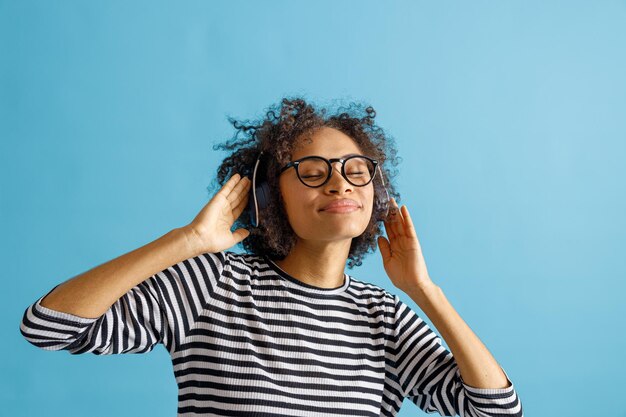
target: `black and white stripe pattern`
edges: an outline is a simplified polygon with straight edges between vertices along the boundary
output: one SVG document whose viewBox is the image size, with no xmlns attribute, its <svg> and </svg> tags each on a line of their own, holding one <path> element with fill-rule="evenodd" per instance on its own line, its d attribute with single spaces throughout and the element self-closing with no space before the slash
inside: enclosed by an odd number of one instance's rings
<svg viewBox="0 0 626 417">
<path fill-rule="evenodd" d="M 522 406 L 513 385 L 499 389 L 479 389 L 465 384 L 451 353 L 441 344 L 441 340 L 413 310 L 394 295 L 375 285 L 357 280 L 346 274 L 342 287 L 329 289 L 310 286 L 288 275 L 267 257 L 223 251 L 205 254 L 183 261 L 156 274 L 130 290 L 99 318 L 85 318 L 49 309 L 40 305 L 44 295 L 26 309 L 20 327 L 21 333 L 33 345 L 46 350 L 66 350 L 73 354 L 89 352 L 96 354 L 142 353 L 150 351 L 160 342 L 170 353 L 179 390 L 177 415 L 232 416 L 396 416 L 406 397 L 424 411 L 451 416 L 522 416 Z"/>
</svg>

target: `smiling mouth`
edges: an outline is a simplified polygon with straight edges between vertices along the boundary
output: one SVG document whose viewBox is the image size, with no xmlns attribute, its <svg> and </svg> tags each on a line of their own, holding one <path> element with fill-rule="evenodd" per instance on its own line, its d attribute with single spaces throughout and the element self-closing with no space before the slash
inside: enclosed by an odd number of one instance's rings
<svg viewBox="0 0 626 417">
<path fill-rule="evenodd" d="M 326 209 L 325 210 L 321 210 L 321 212 L 336 213 L 348 213 L 356 211 L 360 209 L 360 207 L 352 205 L 349 205 L 345 206 L 338 206 Z"/>
</svg>

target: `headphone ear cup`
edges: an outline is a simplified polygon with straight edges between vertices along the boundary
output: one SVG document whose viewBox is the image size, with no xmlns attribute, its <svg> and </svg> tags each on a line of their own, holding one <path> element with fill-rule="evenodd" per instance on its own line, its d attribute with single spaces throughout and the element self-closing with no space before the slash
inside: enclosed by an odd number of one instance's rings
<svg viewBox="0 0 626 417">
<path fill-rule="evenodd" d="M 378 170 L 384 192 L 379 192 L 380 196 L 375 196 L 375 211 L 377 216 L 376 221 L 386 221 L 389 214 L 390 204 L 390 197 L 385 184 L 383 174 L 379 165 Z"/>
<path fill-rule="evenodd" d="M 258 227 L 260 220 L 260 212 L 264 209 L 268 207 L 270 199 L 270 188 L 268 183 L 265 181 L 255 188 L 256 194 L 256 203 L 252 189 L 250 192 L 248 206 L 248 211 L 250 212 L 252 224 L 256 227 Z"/>
<path fill-rule="evenodd" d="M 247 209 L 250 216 L 250 220 L 252 224 L 254 227 L 258 227 L 258 216 L 257 209 L 254 196 L 254 192 L 252 188 L 253 187 L 250 188 L 248 199 L 248 209 Z"/>
<path fill-rule="evenodd" d="M 387 220 L 390 204 L 390 200 L 386 198 L 387 194 L 386 194 L 376 199 L 375 210 L 377 216 L 376 221 L 383 221 Z"/>
<path fill-rule="evenodd" d="M 259 210 L 260 211 L 268 207 L 270 199 L 270 188 L 269 184 L 264 180 L 258 188 L 257 186 L 257 194 Z"/>
<path fill-rule="evenodd" d="M 270 187 L 266 180 L 266 173 L 267 169 L 264 156 L 264 152 L 262 150 L 257 159 L 253 171 L 252 182 L 252 186 L 250 190 L 248 206 L 248 210 L 250 214 L 251 222 L 254 227 L 258 227 L 260 223 L 260 212 L 269 205 L 270 193 Z"/>
</svg>

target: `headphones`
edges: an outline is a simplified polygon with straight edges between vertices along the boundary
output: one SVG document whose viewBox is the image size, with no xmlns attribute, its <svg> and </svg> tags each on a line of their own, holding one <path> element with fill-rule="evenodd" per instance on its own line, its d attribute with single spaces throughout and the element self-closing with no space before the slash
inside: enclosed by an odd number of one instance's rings
<svg viewBox="0 0 626 417">
<path fill-rule="evenodd" d="M 267 181 L 267 169 L 268 157 L 263 150 L 261 151 L 254 166 L 252 180 L 252 184 L 249 197 L 248 210 L 254 227 L 258 227 L 260 222 L 260 211 L 268 207 L 271 194 L 269 185 Z M 383 186 L 384 195 L 374 196 L 374 212 L 380 214 L 375 221 L 386 221 L 389 214 L 390 198 L 385 184 L 380 165 L 377 166 Z M 376 177 L 376 171 L 372 180 L 373 182 Z"/>
</svg>

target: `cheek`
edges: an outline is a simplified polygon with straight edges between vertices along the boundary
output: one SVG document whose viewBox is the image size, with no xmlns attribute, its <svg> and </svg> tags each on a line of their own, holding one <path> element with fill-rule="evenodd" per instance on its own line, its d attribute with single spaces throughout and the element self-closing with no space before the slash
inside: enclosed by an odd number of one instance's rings
<svg viewBox="0 0 626 417">
<path fill-rule="evenodd" d="M 289 197 L 288 196 L 287 190 L 289 189 L 289 184 L 287 184 L 285 179 L 284 177 L 280 177 L 278 182 L 279 186 L 279 192 L 283 201 L 287 201 L 285 200 Z"/>
<path fill-rule="evenodd" d="M 281 179 L 279 183 L 283 207 L 286 214 L 290 217 L 295 214 L 299 211 L 298 205 L 302 203 L 301 198 L 295 194 L 294 186 L 285 180 Z"/>
<path fill-rule="evenodd" d="M 285 211 L 286 212 L 288 212 L 288 209 L 290 206 L 288 199 L 289 195 L 287 194 L 286 193 L 286 189 L 281 183 L 280 190 L 280 199 L 282 200 L 282 204 Z"/>
<path fill-rule="evenodd" d="M 364 200 L 365 204 L 369 207 L 372 207 L 374 202 L 375 195 L 375 191 L 373 187 L 373 186 L 367 189 L 364 196 Z"/>
</svg>

